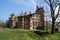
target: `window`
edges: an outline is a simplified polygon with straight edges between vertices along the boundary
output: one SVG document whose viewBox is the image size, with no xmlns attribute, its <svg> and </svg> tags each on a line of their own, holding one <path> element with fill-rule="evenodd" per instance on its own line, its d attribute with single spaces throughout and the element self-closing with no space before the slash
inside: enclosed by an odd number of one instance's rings
<svg viewBox="0 0 60 40">
<path fill-rule="evenodd" d="M 37 27 L 37 22 L 35 22 L 35 23 Z"/>
<path fill-rule="evenodd" d="M 39 21 L 38 24 L 39 26 Z"/>
<path fill-rule="evenodd" d="M 34 30 L 34 27 L 33 28 Z"/>
<path fill-rule="evenodd" d="M 34 21 L 33 22 L 33 26 L 35 26 Z"/>
<path fill-rule="evenodd" d="M 32 16 L 34 17 L 34 13 Z"/>
</svg>

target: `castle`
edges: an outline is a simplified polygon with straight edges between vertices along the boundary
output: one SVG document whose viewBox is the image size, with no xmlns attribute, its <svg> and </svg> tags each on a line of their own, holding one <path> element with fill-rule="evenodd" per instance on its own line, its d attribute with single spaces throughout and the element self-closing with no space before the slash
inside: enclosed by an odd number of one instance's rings
<svg viewBox="0 0 60 40">
<path fill-rule="evenodd" d="M 25 15 L 19 16 L 13 16 L 9 18 L 9 21 L 8 26 L 11 28 L 17 28 L 24 29 L 28 29 L 32 30 L 37 28 L 44 29 L 44 11 L 43 7 L 40 7 L 36 6 L 36 10 L 34 14 L 33 12 L 33 14 L 29 12 L 29 13 L 28 15 L 25 11 Z"/>
</svg>

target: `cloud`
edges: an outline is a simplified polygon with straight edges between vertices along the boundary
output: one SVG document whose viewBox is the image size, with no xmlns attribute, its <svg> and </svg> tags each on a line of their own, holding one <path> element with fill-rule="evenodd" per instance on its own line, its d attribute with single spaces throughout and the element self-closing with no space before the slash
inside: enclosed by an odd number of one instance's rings
<svg viewBox="0 0 60 40">
<path fill-rule="evenodd" d="M 59 7 L 59 5 L 58 5 L 55 10 L 55 17 L 57 15 Z"/>
<path fill-rule="evenodd" d="M 31 7 L 35 9 L 36 7 L 36 3 L 37 5 L 36 0 L 12 0 L 18 4 L 25 6 L 27 6 Z"/>
</svg>

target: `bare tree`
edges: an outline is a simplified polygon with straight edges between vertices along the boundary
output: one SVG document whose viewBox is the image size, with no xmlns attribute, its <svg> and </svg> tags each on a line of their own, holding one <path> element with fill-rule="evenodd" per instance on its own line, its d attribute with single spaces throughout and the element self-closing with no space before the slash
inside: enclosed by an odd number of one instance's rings
<svg viewBox="0 0 60 40">
<path fill-rule="evenodd" d="M 49 6 L 50 7 L 50 11 L 52 20 L 52 27 L 51 34 L 54 34 L 55 27 L 53 26 L 55 26 L 55 22 L 58 17 L 60 9 L 60 2 L 59 4 L 60 1 L 60 0 L 44 0 Z M 56 7 L 59 5 L 59 9 L 57 14 L 55 16 L 55 12 L 54 14 Z"/>
<path fill-rule="evenodd" d="M 20 16 L 24 15 L 23 14 L 23 11 L 21 11 Z"/>
</svg>

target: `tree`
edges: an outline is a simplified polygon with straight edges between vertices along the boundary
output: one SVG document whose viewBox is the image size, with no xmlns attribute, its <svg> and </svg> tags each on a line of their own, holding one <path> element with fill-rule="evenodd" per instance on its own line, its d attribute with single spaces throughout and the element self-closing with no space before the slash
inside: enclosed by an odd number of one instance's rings
<svg viewBox="0 0 60 40">
<path fill-rule="evenodd" d="M 15 16 L 13 12 L 10 16 L 13 17 L 11 16 Z"/>
<path fill-rule="evenodd" d="M 14 16 L 16 15 L 13 13 L 11 14 L 10 15 L 9 19 L 10 19 Z"/>
<path fill-rule="evenodd" d="M 60 0 L 45 0 L 45 2 L 49 5 L 50 9 L 51 16 L 52 20 L 52 27 L 51 34 L 54 34 L 55 27 L 53 26 L 55 26 L 55 22 L 58 17 L 60 8 L 60 2 L 59 4 Z M 58 5 L 59 5 L 59 9 L 57 14 L 55 16 L 55 13 L 54 13 L 57 6 Z"/>
<path fill-rule="evenodd" d="M 10 26 L 10 21 L 8 19 L 6 22 L 6 27 L 10 28 L 10 27 L 9 24 Z"/>
<path fill-rule="evenodd" d="M 20 13 L 20 16 L 23 16 L 24 12 L 22 10 Z"/>
</svg>

